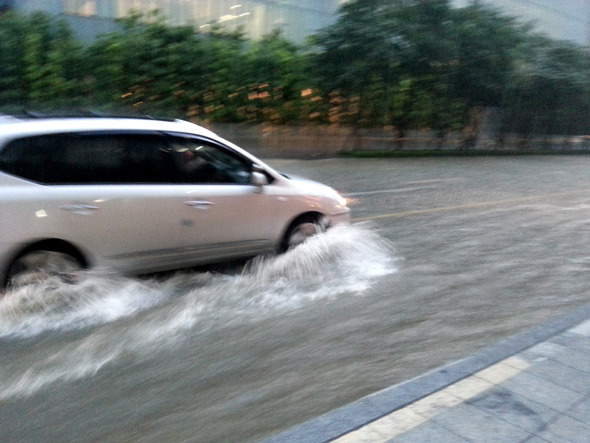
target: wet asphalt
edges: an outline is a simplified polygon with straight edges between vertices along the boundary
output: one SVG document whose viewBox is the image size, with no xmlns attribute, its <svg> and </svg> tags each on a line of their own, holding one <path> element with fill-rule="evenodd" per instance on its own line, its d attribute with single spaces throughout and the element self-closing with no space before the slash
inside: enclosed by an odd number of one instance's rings
<svg viewBox="0 0 590 443">
<path fill-rule="evenodd" d="M 0 304 L 0 433 L 4 441 L 260 441 L 361 398 L 472 354 L 588 303 L 590 258 L 590 156 L 475 158 L 273 160 L 269 163 L 285 172 L 305 176 L 333 185 L 349 199 L 354 218 L 352 227 L 335 230 L 283 258 L 271 258 L 245 270 L 239 266 L 218 271 L 193 270 L 174 275 L 144 279 L 107 274 L 91 275 L 78 285 L 37 287 Z"/>
</svg>

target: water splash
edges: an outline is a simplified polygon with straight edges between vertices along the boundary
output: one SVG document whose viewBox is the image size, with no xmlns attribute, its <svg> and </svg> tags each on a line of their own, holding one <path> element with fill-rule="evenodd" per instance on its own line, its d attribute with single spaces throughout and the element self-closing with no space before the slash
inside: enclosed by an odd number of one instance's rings
<svg viewBox="0 0 590 443">
<path fill-rule="evenodd" d="M 99 272 L 89 272 L 75 284 L 67 284 L 56 278 L 50 278 L 41 282 L 21 287 L 7 294 L 0 301 L 0 337 L 31 337 L 50 330 L 61 330 L 78 329 L 114 321 L 120 318 L 132 316 L 138 312 L 152 307 L 165 300 L 168 295 L 152 282 L 126 278 L 117 274 L 97 271 Z"/>
<path fill-rule="evenodd" d="M 392 246 L 367 224 L 334 228 L 279 256 L 260 257 L 251 261 L 238 274 L 192 273 L 182 272 L 163 280 L 133 279 L 106 273 L 90 273 L 74 285 L 52 280 L 19 289 L 0 300 L 0 338 L 12 341 L 24 338 L 31 339 L 48 331 L 56 332 L 78 330 L 82 332 L 50 349 L 44 349 L 40 355 L 28 356 L 33 362 L 23 374 L 13 369 L 11 364 L 0 367 L 0 399 L 30 395 L 47 385 L 91 376 L 107 365 L 111 365 L 125 357 L 138 360 L 179 343 L 186 338 L 210 329 L 257 321 L 302 307 L 319 299 L 329 299 L 347 294 L 362 295 L 377 277 L 396 271 L 396 257 Z"/>
</svg>

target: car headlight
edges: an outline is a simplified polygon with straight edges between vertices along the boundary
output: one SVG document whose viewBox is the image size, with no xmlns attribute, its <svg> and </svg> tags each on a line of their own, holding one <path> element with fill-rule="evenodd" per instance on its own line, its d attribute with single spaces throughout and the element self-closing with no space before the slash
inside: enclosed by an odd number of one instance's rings
<svg viewBox="0 0 590 443">
<path fill-rule="evenodd" d="M 333 195 L 334 193 L 334 198 L 339 205 L 342 206 L 348 206 L 348 199 L 341 195 L 338 191 L 334 190 Z"/>
</svg>

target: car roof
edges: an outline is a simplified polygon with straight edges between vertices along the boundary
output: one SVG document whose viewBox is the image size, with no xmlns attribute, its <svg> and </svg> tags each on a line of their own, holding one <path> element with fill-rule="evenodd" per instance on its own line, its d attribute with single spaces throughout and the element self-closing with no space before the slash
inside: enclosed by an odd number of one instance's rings
<svg viewBox="0 0 590 443">
<path fill-rule="evenodd" d="M 133 131 L 144 132 L 180 133 L 201 136 L 222 143 L 260 165 L 264 165 L 267 170 L 273 169 L 247 151 L 229 141 L 212 131 L 196 124 L 180 119 L 170 120 L 158 119 L 147 116 L 143 117 L 82 116 L 50 117 L 0 115 L 0 151 L 9 142 L 19 138 L 38 135 L 83 132 L 135 132 Z"/>
<path fill-rule="evenodd" d="M 13 116 L 0 116 L 0 139 L 11 139 L 30 135 L 51 134 L 74 132 L 105 131 L 143 131 L 182 132 L 214 138 L 219 138 L 216 134 L 209 130 L 198 125 L 182 120 L 168 120 L 131 117 L 62 117 L 24 118 Z"/>
</svg>

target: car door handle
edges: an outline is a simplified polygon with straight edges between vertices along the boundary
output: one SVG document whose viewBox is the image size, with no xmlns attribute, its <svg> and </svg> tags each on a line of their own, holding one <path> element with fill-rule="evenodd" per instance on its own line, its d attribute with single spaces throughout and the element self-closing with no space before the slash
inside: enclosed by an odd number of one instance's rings
<svg viewBox="0 0 590 443">
<path fill-rule="evenodd" d="M 84 204 L 74 204 L 72 205 L 60 205 L 59 208 L 60 209 L 72 212 L 88 211 L 92 211 L 100 209 L 98 208 L 100 207 Z"/>
<path fill-rule="evenodd" d="M 207 201 L 187 201 L 183 204 L 200 209 L 207 209 L 211 206 L 217 205 L 213 202 Z"/>
<path fill-rule="evenodd" d="M 59 205 L 59 209 L 81 215 L 88 215 L 99 209 L 99 207 L 91 205 L 83 204 L 73 204 L 71 205 Z"/>
</svg>

